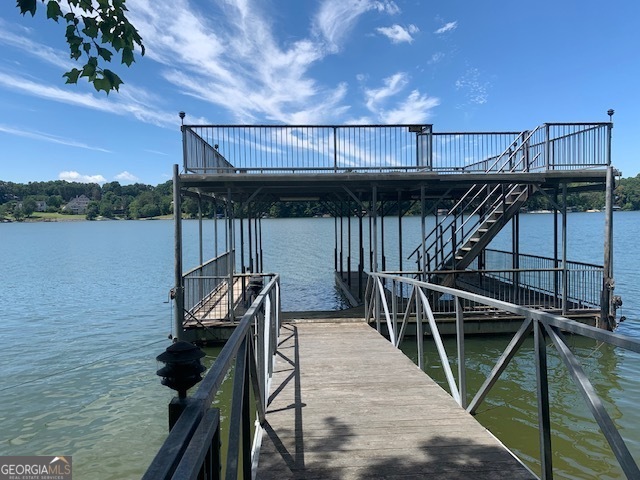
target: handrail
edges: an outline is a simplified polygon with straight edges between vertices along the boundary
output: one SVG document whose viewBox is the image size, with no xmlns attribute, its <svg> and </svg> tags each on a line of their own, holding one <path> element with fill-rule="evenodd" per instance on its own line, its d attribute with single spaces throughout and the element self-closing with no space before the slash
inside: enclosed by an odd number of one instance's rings
<svg viewBox="0 0 640 480">
<path fill-rule="evenodd" d="M 260 444 L 274 362 L 278 341 L 280 322 L 280 289 L 279 276 L 275 274 L 266 274 L 273 277 L 258 295 L 237 326 L 210 369 L 192 396 L 182 400 L 182 412 L 144 475 L 143 480 L 173 479 L 220 478 L 220 424 L 219 411 L 211 405 L 225 378 L 233 371 L 233 398 L 231 409 L 225 478 L 236 480 L 238 472 L 242 472 L 243 478 L 250 478 L 255 467 Z M 256 418 L 254 437 L 250 438 L 252 416 Z M 255 412 L 251 411 L 251 392 L 255 402 Z"/>
<path fill-rule="evenodd" d="M 230 259 L 234 252 L 229 251 L 209 260 L 203 264 L 194 268 L 182 275 L 182 283 L 184 287 L 184 311 L 192 313 L 200 307 L 209 295 L 217 289 L 223 283 L 228 282 L 228 278 L 230 266 Z"/>
<path fill-rule="evenodd" d="M 547 338 L 551 341 L 566 367 L 569 374 L 599 426 L 627 478 L 640 478 L 640 469 L 630 452 L 589 379 L 567 343 L 561 332 L 568 332 L 635 352 L 640 354 L 640 340 L 586 325 L 564 317 L 456 289 L 384 273 L 369 273 L 369 282 L 382 286 L 387 285 L 382 289 L 368 286 L 367 291 L 372 293 L 366 299 L 367 306 L 374 303 L 386 305 L 390 296 L 395 298 L 395 292 L 410 289 L 409 301 L 404 311 L 377 308 L 375 312 L 366 306 L 367 320 L 384 310 L 387 327 L 395 346 L 399 348 L 410 313 L 414 312 L 419 326 L 424 320 L 423 311 L 431 328 L 431 333 L 439 354 L 451 394 L 462 407 L 473 414 L 488 394 L 528 336 L 534 332 L 537 387 L 538 419 L 541 443 L 540 448 L 542 475 L 543 480 L 553 478 L 551 451 L 550 409 L 547 374 Z M 457 348 L 458 382 L 454 377 L 429 300 L 430 292 L 449 295 L 453 298 L 456 305 L 456 334 L 459 347 L 464 341 L 464 311 L 460 304 L 463 299 L 525 318 L 520 327 L 471 401 L 467 402 L 464 348 Z M 401 335 L 395 335 L 399 317 L 402 318 Z M 423 339 L 417 336 L 417 342 L 421 347 Z M 377 324 L 381 323 L 379 319 L 375 319 Z"/>
<path fill-rule="evenodd" d="M 489 173 L 499 162 L 504 156 L 508 155 L 507 161 L 498 169 L 496 173 L 505 172 L 505 165 L 511 164 L 511 160 L 518 151 L 526 146 L 528 141 L 532 136 L 541 127 L 537 127 L 530 132 L 526 131 L 520 132 L 503 151 L 501 154 L 495 156 L 495 161 L 489 167 L 485 169 L 485 173 Z M 448 212 L 444 218 L 442 223 L 446 222 L 448 217 L 453 217 L 448 226 L 455 223 L 459 217 L 464 217 L 466 207 L 461 209 L 458 213 L 458 210 L 464 203 L 467 197 L 471 195 L 478 184 L 473 184 L 469 189 Z M 500 187 L 500 185 L 496 185 L 488 194 L 486 198 L 471 214 L 467 214 L 467 218 L 483 207 Z M 472 205 L 474 201 L 481 193 L 485 187 L 483 184 L 467 204 Z M 436 225 L 426 237 L 425 242 L 432 236 L 437 237 L 437 232 L 439 225 Z M 514 171 L 519 164 L 525 160 L 524 154 L 522 159 L 510 167 L 509 172 Z M 520 137 L 524 138 L 527 133 L 526 139 L 522 141 L 520 147 L 513 149 L 514 145 L 518 144 Z M 407 257 L 410 259 L 422 248 L 419 246 Z M 436 237 L 428 248 L 431 249 L 437 240 Z M 462 239 L 456 243 L 462 245 Z M 518 184 L 509 186 L 513 189 Z M 434 257 L 437 258 L 437 251 Z M 486 186 L 488 191 L 490 186 Z M 455 249 L 457 251 L 457 244 Z"/>
</svg>

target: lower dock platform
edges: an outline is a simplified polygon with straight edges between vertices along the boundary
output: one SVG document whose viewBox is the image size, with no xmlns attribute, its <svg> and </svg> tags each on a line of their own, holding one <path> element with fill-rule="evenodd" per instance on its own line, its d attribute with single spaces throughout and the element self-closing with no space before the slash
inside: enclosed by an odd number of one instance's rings
<svg viewBox="0 0 640 480">
<path fill-rule="evenodd" d="M 257 479 L 410 479 L 427 478 L 450 479 L 527 479 L 536 477 L 447 393 L 364 321 L 343 323 L 329 318 L 325 324 L 317 318 L 311 323 L 293 319 L 282 326 L 257 471 Z"/>
</svg>

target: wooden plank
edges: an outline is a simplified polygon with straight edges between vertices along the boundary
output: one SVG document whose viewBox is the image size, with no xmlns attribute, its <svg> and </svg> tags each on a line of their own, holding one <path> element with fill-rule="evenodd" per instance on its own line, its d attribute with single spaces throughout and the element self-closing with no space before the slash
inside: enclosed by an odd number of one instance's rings
<svg viewBox="0 0 640 480">
<path fill-rule="evenodd" d="M 506 450 L 506 448 L 402 353 L 365 323 L 298 323 L 285 324 L 281 333 L 282 341 L 276 363 L 258 468 L 258 479 L 311 478 L 369 479 L 441 478 L 515 479 L 536 478 Z"/>
<path fill-rule="evenodd" d="M 221 322 L 228 322 L 228 283 L 224 282 L 206 297 L 202 305 L 192 313 L 195 319 L 187 317 L 185 324 L 185 328 L 202 328 L 203 325 L 207 327 L 217 325 Z M 233 290 L 234 308 L 238 307 L 242 301 L 243 283 L 241 277 L 234 277 Z"/>
</svg>

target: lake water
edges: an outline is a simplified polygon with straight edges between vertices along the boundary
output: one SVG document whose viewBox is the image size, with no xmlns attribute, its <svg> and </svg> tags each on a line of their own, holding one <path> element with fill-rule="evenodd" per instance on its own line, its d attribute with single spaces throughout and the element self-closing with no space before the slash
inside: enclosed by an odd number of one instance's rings
<svg viewBox="0 0 640 480">
<path fill-rule="evenodd" d="M 0 455 L 73 455 L 75 479 L 109 479 L 140 478 L 167 434 L 167 406 L 173 392 L 160 385 L 155 357 L 168 346 L 173 316 L 167 296 L 173 280 L 173 223 L 167 221 L 0 224 L 0 263 L 4 279 L 0 294 L 3 329 L 0 353 Z M 333 219 L 269 219 L 263 221 L 264 270 L 282 274 L 283 310 L 320 310 L 344 306 L 333 285 Z M 617 478 L 621 475 L 606 444 L 596 433 L 597 428 L 559 363 L 550 359 L 556 476 L 560 478 Z M 478 418 L 533 466 L 537 461 L 537 431 L 534 406 L 535 375 L 525 349 L 478 412 Z M 598 388 L 634 454 L 640 457 L 640 411 L 635 405 L 640 391 L 636 377 L 640 361 L 637 355 L 578 341 L 574 346 Z M 616 291 L 623 299 L 622 314 L 628 318 L 618 330 L 627 335 L 640 336 L 640 262 L 635 250 L 640 231 L 640 212 L 615 212 L 615 264 Z M 603 214 L 571 214 L 568 218 L 570 259 L 602 263 Z M 521 215 L 521 252 L 548 255 L 552 250 L 552 215 Z M 469 341 L 468 351 L 471 390 L 486 372 L 509 339 L 499 338 Z M 185 221 L 185 269 L 197 264 L 197 221 Z M 403 219 L 405 255 L 419 243 L 420 222 L 416 217 Z M 388 264 L 393 265 L 398 254 L 393 245 L 398 220 L 386 221 Z M 213 257 L 213 222 L 205 222 L 205 258 Z M 441 376 L 432 348 L 426 352 L 430 373 L 437 379 Z M 509 245 L 510 237 L 505 233 L 495 241 L 497 247 Z M 219 231 L 221 249 L 225 241 Z"/>
</svg>

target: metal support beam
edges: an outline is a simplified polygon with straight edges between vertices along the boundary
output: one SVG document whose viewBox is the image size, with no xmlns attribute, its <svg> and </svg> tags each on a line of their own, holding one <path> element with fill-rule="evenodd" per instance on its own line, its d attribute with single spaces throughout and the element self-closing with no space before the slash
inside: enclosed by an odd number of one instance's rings
<svg viewBox="0 0 640 480">
<path fill-rule="evenodd" d="M 424 185 L 422 185 L 420 189 L 421 215 L 421 264 L 418 269 L 423 272 L 422 279 L 424 281 L 426 281 L 426 272 L 428 268 L 426 264 L 426 194 Z"/>
<path fill-rule="evenodd" d="M 181 191 L 179 172 L 179 168 L 176 163 L 173 167 L 173 200 L 174 222 L 174 277 L 175 285 L 174 290 L 175 300 L 174 337 L 181 341 L 183 335 L 184 313 L 184 289 L 182 273 L 182 217 L 181 213 L 182 209 L 181 198 Z"/>
<path fill-rule="evenodd" d="M 562 314 L 566 315 L 568 308 L 568 281 L 567 258 L 567 186 L 564 182 L 562 189 L 563 198 L 562 205 L 562 280 Z"/>
<path fill-rule="evenodd" d="M 462 305 L 460 300 L 457 296 L 455 299 L 456 327 L 456 333 L 458 361 L 458 389 L 460 405 L 463 408 L 467 408 L 466 377 L 465 342 L 464 333 L 464 317 Z"/>
<path fill-rule="evenodd" d="M 372 269 L 373 273 L 378 271 L 378 236 L 377 197 L 377 186 L 374 185 L 372 188 L 372 203 L 371 207 L 372 221 L 372 227 L 373 229 L 372 236 L 373 254 Z"/>
<path fill-rule="evenodd" d="M 604 263 L 601 302 L 601 317 L 599 326 L 602 328 L 612 329 L 614 327 L 615 315 L 612 305 L 612 292 L 614 284 L 613 279 L 613 192 L 614 186 L 613 167 L 609 166 L 607 169 L 605 201 L 605 228 L 604 251 Z"/>
<path fill-rule="evenodd" d="M 203 250 L 203 224 L 202 203 L 202 199 L 200 195 L 198 195 L 197 206 L 198 204 L 198 217 L 199 239 L 199 266 L 203 265 L 204 261 Z"/>
<path fill-rule="evenodd" d="M 227 249 L 230 253 L 229 257 L 228 282 L 228 314 L 230 322 L 234 320 L 234 314 L 233 307 L 234 303 L 233 290 L 233 286 L 235 266 L 235 254 L 234 231 L 234 218 L 231 188 L 227 188 Z"/>
<path fill-rule="evenodd" d="M 551 437 L 549 395 L 547 371 L 547 358 L 545 338 L 542 324 L 536 321 L 534 325 L 535 358 L 537 390 L 538 416 L 541 466 L 541 476 L 542 480 L 551 480 L 553 477 L 552 460 Z"/>
</svg>

